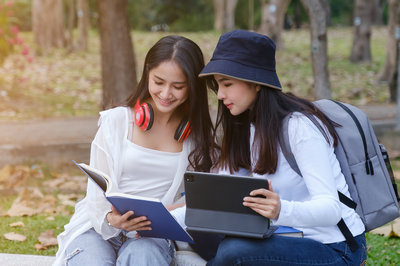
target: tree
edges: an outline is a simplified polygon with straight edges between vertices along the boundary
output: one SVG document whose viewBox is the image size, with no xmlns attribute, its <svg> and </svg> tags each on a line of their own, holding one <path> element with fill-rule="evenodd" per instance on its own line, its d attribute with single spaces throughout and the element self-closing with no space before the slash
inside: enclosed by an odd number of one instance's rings
<svg viewBox="0 0 400 266">
<path fill-rule="evenodd" d="M 382 69 L 377 78 L 379 82 L 390 82 L 393 78 L 397 69 L 396 61 L 397 57 L 397 41 L 395 35 L 396 27 L 400 27 L 400 23 L 397 21 L 400 16 L 400 2 L 397 0 L 389 0 L 388 5 L 389 5 L 388 12 L 389 10 L 388 33 L 387 50 L 386 59 Z M 395 92 L 391 89 L 390 98 L 391 102 L 395 102 L 397 96 Z"/>
<path fill-rule="evenodd" d="M 68 47 L 68 50 L 71 51 L 73 50 L 73 31 L 75 23 L 75 0 L 68 0 L 67 4 L 68 9 L 67 18 L 67 31 L 65 36 L 66 40 L 66 47 Z"/>
<path fill-rule="evenodd" d="M 214 29 L 223 32 L 229 31 L 234 29 L 235 27 L 235 9 L 237 2 L 237 0 L 213 0 L 214 2 Z"/>
<path fill-rule="evenodd" d="M 281 40 L 281 34 L 283 29 L 286 10 L 291 0 L 270 0 L 267 2 L 264 0 L 262 0 L 262 20 L 260 30 L 260 32 L 270 37 L 275 43 L 278 49 L 283 48 L 283 44 Z"/>
<path fill-rule="evenodd" d="M 42 52 L 46 54 L 52 47 L 59 48 L 64 47 L 65 41 L 64 31 L 63 4 L 63 0 L 32 0 L 32 24 L 34 39 L 35 42 Z"/>
<path fill-rule="evenodd" d="M 88 43 L 87 45 L 89 26 L 89 10 L 88 1 L 86 0 L 77 0 L 77 4 L 78 32 L 78 36 L 77 49 L 82 51 L 86 51 L 87 49 Z"/>
<path fill-rule="evenodd" d="M 371 31 L 371 16 L 372 0 L 355 0 L 354 13 L 354 32 L 353 43 L 350 58 L 351 61 L 354 62 L 371 61 L 370 43 Z"/>
<path fill-rule="evenodd" d="M 326 5 L 328 5 L 328 0 L 301 0 L 304 7 L 309 17 L 310 23 L 311 45 L 311 53 L 314 81 L 315 95 L 316 99 L 331 98 L 331 94 L 329 77 L 328 66 L 327 43 L 327 26 Z"/>
<path fill-rule="evenodd" d="M 397 89 L 399 85 L 398 83 L 399 81 L 399 77 L 400 73 L 398 67 L 400 63 L 399 60 L 399 56 L 400 36 L 397 36 L 397 42 L 395 46 L 397 46 L 393 55 L 395 58 L 395 64 L 394 69 L 392 73 L 391 78 L 389 81 L 390 92 L 390 96 L 391 102 L 395 102 L 397 101 L 397 97 L 398 91 Z M 396 0 L 393 2 L 397 2 L 395 7 L 394 5 L 393 8 L 395 9 L 396 15 L 394 16 L 395 20 L 394 24 L 395 24 L 396 31 L 395 35 L 400 35 L 400 3 Z M 399 103 L 397 103 L 398 105 L 399 107 Z"/>
<path fill-rule="evenodd" d="M 371 21 L 373 25 L 381 26 L 384 24 L 383 21 L 383 12 L 384 0 L 372 0 L 371 17 Z"/>
<path fill-rule="evenodd" d="M 98 0 L 99 26 L 101 45 L 102 86 L 103 91 L 101 107 L 105 109 L 109 108 L 124 101 L 130 95 L 137 84 L 135 60 L 128 18 L 127 7 L 128 0 Z"/>
</svg>

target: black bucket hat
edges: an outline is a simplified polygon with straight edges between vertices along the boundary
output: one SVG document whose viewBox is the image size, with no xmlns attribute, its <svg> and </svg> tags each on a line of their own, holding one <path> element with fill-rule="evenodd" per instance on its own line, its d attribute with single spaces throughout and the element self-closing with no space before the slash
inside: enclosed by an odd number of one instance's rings
<svg viewBox="0 0 400 266">
<path fill-rule="evenodd" d="M 221 35 L 210 62 L 206 65 L 199 75 L 201 77 L 218 74 L 238 79 L 244 81 L 251 82 L 281 90 L 281 85 L 278 77 L 276 73 L 275 62 L 275 51 L 276 47 L 273 41 L 267 36 L 253 32 L 242 30 L 235 30 Z"/>
</svg>

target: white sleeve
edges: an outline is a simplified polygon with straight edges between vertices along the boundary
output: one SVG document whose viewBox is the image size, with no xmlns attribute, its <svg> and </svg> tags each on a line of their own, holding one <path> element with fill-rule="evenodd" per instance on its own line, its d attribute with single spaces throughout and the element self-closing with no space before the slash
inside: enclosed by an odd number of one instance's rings
<svg viewBox="0 0 400 266">
<path fill-rule="evenodd" d="M 121 230 L 108 225 L 106 218 L 106 214 L 111 211 L 111 205 L 105 197 L 103 192 L 95 185 L 93 181 L 89 180 L 87 190 L 87 211 L 91 222 L 96 232 L 100 234 L 105 240 L 118 235 Z M 113 165 L 113 161 L 109 152 L 106 151 L 107 143 L 105 131 L 105 126 L 107 125 L 102 124 L 99 129 L 91 145 L 90 164 L 93 167 L 107 174 L 113 179 L 112 169 Z"/>
<path fill-rule="evenodd" d="M 186 205 L 175 209 L 170 212 L 173 216 L 183 228 L 186 228 L 185 220 L 186 206 Z"/>
<path fill-rule="evenodd" d="M 309 198 L 305 201 L 293 201 L 281 200 L 281 211 L 277 223 L 291 226 L 304 227 L 327 226 L 336 225 L 341 217 L 341 209 L 334 177 L 333 162 L 336 158 L 334 154 L 334 148 L 325 139 L 317 128 L 308 119 L 304 117 L 300 119 L 290 119 L 289 124 L 289 138 L 292 151 L 303 177 L 304 181 L 309 193 Z"/>
</svg>

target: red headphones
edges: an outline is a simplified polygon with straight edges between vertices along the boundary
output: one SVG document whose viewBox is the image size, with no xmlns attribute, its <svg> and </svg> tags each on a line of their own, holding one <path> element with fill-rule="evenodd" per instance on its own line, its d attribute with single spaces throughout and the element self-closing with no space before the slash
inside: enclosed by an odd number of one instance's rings
<svg viewBox="0 0 400 266">
<path fill-rule="evenodd" d="M 136 125 L 141 129 L 145 131 L 149 130 L 152 126 L 154 118 L 154 114 L 152 106 L 148 103 L 142 103 L 141 105 L 138 99 L 134 107 L 134 120 Z M 175 132 L 174 137 L 178 142 L 182 142 L 187 139 L 189 135 L 191 130 L 190 126 L 190 122 L 186 118 L 181 121 L 181 122 Z"/>
</svg>

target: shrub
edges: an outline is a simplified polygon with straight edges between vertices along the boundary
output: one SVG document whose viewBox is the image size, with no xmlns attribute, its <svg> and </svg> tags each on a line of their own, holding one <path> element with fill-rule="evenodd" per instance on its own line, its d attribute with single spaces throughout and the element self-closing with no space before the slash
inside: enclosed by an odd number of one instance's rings
<svg viewBox="0 0 400 266">
<path fill-rule="evenodd" d="M 17 25 L 17 20 L 14 16 L 14 10 L 15 6 L 13 1 L 9 1 L 4 3 L 0 2 L 0 65 L 2 65 L 7 57 L 11 54 L 15 53 L 19 53 L 25 57 L 28 61 L 32 61 L 32 57 L 30 55 L 29 47 L 19 35 L 19 28 Z"/>
</svg>

